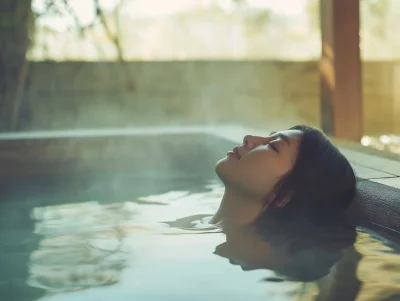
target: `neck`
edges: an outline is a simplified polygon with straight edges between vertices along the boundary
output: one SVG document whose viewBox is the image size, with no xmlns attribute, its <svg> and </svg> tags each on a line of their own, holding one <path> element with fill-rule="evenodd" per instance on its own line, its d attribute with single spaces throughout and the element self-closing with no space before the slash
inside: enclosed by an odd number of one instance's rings
<svg viewBox="0 0 400 301">
<path fill-rule="evenodd" d="M 232 189 L 225 188 L 225 191 L 219 208 L 217 212 L 211 220 L 210 223 L 219 224 L 224 227 L 239 227 L 251 224 L 256 219 L 263 208 L 264 204 L 263 200 L 259 200 L 251 197 L 240 192 Z"/>
</svg>

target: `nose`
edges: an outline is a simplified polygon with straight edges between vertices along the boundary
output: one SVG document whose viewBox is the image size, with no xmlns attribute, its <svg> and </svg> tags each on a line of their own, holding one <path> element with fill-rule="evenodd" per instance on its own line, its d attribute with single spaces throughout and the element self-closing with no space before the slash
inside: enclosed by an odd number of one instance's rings
<svg viewBox="0 0 400 301">
<path fill-rule="evenodd" d="M 262 137 L 260 136 L 246 135 L 243 140 L 243 145 L 247 148 L 251 149 L 260 145 L 267 143 L 268 138 Z"/>
</svg>

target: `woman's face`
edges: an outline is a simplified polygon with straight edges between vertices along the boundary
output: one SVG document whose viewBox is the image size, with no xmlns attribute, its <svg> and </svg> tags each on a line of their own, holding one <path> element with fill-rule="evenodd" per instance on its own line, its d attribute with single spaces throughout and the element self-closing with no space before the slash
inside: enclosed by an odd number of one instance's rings
<svg viewBox="0 0 400 301">
<path fill-rule="evenodd" d="M 264 200 L 272 191 L 277 182 L 294 167 L 302 135 L 302 132 L 298 130 L 287 130 L 274 133 L 267 137 L 245 135 L 242 145 L 236 147 L 224 158 L 217 162 L 216 167 L 216 172 L 225 185 L 226 189 L 230 189 L 257 200 Z"/>
</svg>

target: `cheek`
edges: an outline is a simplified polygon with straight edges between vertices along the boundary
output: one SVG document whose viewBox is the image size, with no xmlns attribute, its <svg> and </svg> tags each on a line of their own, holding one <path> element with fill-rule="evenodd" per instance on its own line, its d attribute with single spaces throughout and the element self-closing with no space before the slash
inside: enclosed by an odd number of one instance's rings
<svg viewBox="0 0 400 301">
<path fill-rule="evenodd" d="M 243 184 L 248 190 L 264 196 L 269 194 L 275 185 L 279 180 L 283 176 L 291 170 L 291 164 L 286 160 L 281 160 L 272 154 L 264 154 L 256 156 L 246 158 L 241 162 L 241 179 Z"/>
<path fill-rule="evenodd" d="M 277 172 L 277 168 L 273 162 L 268 162 L 271 160 L 265 159 L 259 160 L 250 160 L 244 161 L 241 170 L 241 177 L 243 184 L 248 190 L 260 195 L 264 196 L 268 194 L 277 181 L 279 177 Z"/>
</svg>

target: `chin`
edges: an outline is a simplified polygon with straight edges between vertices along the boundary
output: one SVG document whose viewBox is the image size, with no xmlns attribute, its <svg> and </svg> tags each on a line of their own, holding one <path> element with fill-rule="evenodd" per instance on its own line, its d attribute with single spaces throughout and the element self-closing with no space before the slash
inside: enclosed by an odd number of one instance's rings
<svg viewBox="0 0 400 301">
<path fill-rule="evenodd" d="M 226 158 L 223 158 L 218 161 L 215 166 L 215 171 L 219 178 L 222 180 L 224 179 L 224 175 L 226 172 L 227 166 L 226 166 L 228 162 L 227 162 Z"/>
<path fill-rule="evenodd" d="M 225 188 L 229 187 L 233 185 L 232 182 L 231 176 L 228 170 L 223 167 L 226 167 L 222 165 L 220 166 L 217 165 L 215 169 L 217 175 L 220 180 Z"/>
</svg>

